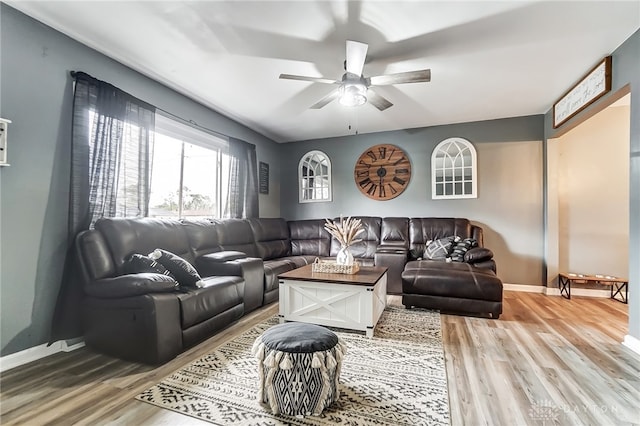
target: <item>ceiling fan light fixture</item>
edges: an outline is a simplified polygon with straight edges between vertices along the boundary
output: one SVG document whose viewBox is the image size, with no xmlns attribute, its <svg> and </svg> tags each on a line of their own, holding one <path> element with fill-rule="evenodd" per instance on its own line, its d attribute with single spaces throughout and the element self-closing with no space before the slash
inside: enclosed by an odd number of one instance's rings
<svg viewBox="0 0 640 426">
<path fill-rule="evenodd" d="M 361 106 L 367 102 L 367 95 L 366 97 L 367 88 L 365 84 L 359 82 L 357 83 L 347 83 L 343 84 L 340 88 L 340 94 L 339 101 L 341 105 L 350 107 Z"/>
</svg>

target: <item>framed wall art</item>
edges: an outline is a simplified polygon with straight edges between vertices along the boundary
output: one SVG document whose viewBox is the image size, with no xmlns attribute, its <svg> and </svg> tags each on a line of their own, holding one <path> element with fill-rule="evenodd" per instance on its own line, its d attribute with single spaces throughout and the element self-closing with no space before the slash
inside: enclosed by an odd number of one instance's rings
<svg viewBox="0 0 640 426">
<path fill-rule="evenodd" d="M 565 122 L 583 110 L 602 96 L 611 90 L 612 68 L 612 56 L 607 56 L 592 69 L 553 105 L 553 127 L 557 128 Z"/>
<path fill-rule="evenodd" d="M 269 194 L 269 167 L 268 163 L 263 162 L 259 162 L 259 194 Z"/>
</svg>

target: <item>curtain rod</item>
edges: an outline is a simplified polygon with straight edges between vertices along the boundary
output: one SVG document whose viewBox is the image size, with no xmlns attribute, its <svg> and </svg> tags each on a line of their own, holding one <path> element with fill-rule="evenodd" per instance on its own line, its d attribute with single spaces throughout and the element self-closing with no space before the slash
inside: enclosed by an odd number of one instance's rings
<svg viewBox="0 0 640 426">
<path fill-rule="evenodd" d="M 193 120 L 189 120 L 151 104 L 149 104 L 145 101 L 139 100 L 152 106 L 158 111 L 160 111 L 166 115 L 204 131 L 218 137 L 224 138 L 229 140 L 231 137 L 220 132 L 210 129 L 199 124 Z M 134 97 L 121 89 L 111 84 L 98 79 L 90 75 L 83 72 L 73 71 L 73 70 L 69 72 L 72 78 L 76 79 L 81 74 L 90 78 L 96 81 L 100 81 L 102 83 L 108 84 L 113 87 L 128 95 L 129 96 Z"/>
<path fill-rule="evenodd" d="M 169 116 L 182 122 L 190 125 L 206 132 L 218 137 L 229 139 L 231 137 L 220 132 L 210 129 L 199 124 L 193 120 L 188 120 L 175 114 L 158 107 L 154 107 L 159 111 Z"/>
</svg>

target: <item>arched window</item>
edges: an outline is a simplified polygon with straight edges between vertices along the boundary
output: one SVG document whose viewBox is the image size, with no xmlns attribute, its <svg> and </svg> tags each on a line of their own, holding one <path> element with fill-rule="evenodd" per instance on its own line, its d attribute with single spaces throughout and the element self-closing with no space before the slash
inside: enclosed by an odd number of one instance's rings
<svg viewBox="0 0 640 426">
<path fill-rule="evenodd" d="M 436 146 L 432 154 L 432 199 L 477 198 L 477 169 L 476 152 L 473 146 L 468 140 L 454 136 L 443 141 Z"/>
<path fill-rule="evenodd" d="M 320 151 L 310 151 L 303 156 L 299 163 L 299 203 L 318 202 L 332 201 L 331 174 L 331 163 L 327 155 Z"/>
</svg>

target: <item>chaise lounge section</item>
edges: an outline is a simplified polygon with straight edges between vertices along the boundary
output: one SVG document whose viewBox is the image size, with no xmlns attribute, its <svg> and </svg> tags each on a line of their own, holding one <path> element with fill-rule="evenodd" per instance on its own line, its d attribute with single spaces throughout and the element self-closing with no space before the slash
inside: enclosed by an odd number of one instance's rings
<svg viewBox="0 0 640 426">
<path fill-rule="evenodd" d="M 501 281 L 491 269 L 479 268 L 466 263 L 455 262 L 447 265 L 447 272 L 443 273 L 442 262 L 429 260 L 408 262 L 402 274 L 403 289 L 402 302 L 407 308 L 417 307 L 447 311 L 477 314 L 490 314 L 493 319 L 498 319 L 502 311 L 502 300 L 503 286 Z"/>
</svg>

